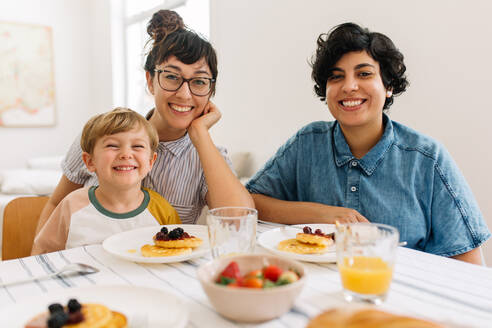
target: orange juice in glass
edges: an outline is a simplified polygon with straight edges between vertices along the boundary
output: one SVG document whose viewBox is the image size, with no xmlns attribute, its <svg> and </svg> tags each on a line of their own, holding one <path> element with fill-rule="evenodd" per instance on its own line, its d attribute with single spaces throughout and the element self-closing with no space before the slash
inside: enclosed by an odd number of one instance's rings
<svg viewBox="0 0 492 328">
<path fill-rule="evenodd" d="M 356 224 L 341 225 L 336 232 L 337 256 L 337 263 L 344 291 L 345 298 L 349 301 L 363 301 L 377 304 L 382 302 L 385 299 L 391 283 L 396 250 L 399 239 L 399 232 L 393 227 L 381 224 L 374 224 L 358 223 Z"/>
</svg>

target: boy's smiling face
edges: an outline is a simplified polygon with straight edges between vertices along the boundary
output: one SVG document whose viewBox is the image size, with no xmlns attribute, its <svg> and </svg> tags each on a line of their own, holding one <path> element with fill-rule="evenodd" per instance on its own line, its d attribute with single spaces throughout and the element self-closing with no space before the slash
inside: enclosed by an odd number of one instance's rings
<svg viewBox="0 0 492 328">
<path fill-rule="evenodd" d="M 97 174 L 100 186 L 104 186 L 122 188 L 126 189 L 137 186 L 140 188 L 141 182 L 151 169 L 157 155 L 151 149 L 148 135 L 143 127 L 137 126 L 131 130 L 110 135 L 106 135 L 97 140 L 92 155 L 84 152 L 82 156 L 85 163 L 89 171 Z"/>
</svg>

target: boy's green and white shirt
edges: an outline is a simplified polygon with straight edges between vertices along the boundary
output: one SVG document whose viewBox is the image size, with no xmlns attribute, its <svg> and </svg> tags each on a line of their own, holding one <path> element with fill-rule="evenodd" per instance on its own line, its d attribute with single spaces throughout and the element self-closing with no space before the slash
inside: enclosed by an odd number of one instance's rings
<svg viewBox="0 0 492 328">
<path fill-rule="evenodd" d="M 76 190 L 65 197 L 56 208 L 35 239 L 32 253 L 39 254 L 86 245 L 100 243 L 105 239 L 113 234 L 138 228 L 148 226 L 168 224 L 177 224 L 181 223 L 178 213 L 164 198 L 157 193 L 149 189 L 143 188 L 144 200 L 138 208 L 126 213 L 115 213 L 107 210 L 98 202 L 95 196 L 96 186 Z"/>
</svg>

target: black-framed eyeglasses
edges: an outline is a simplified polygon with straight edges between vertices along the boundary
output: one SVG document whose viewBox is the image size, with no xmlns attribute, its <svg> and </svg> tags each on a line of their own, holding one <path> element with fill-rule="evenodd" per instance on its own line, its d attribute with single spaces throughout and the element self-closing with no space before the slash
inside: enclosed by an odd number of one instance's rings
<svg viewBox="0 0 492 328">
<path fill-rule="evenodd" d="M 204 96 L 209 95 L 212 90 L 213 84 L 217 81 L 213 78 L 201 77 L 196 77 L 188 79 L 184 78 L 176 73 L 166 70 L 154 69 L 155 72 L 157 72 L 157 78 L 159 85 L 163 90 L 170 91 L 176 91 L 181 88 L 184 82 L 187 82 L 191 93 L 197 96 Z"/>
</svg>

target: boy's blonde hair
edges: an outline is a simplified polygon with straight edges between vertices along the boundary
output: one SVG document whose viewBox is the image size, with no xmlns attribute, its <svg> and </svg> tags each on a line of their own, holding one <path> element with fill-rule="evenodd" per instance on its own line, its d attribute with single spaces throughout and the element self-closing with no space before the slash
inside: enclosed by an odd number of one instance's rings
<svg viewBox="0 0 492 328">
<path fill-rule="evenodd" d="M 82 134 L 80 144 L 83 151 L 92 154 L 96 143 L 101 137 L 108 135 L 112 135 L 117 133 L 130 131 L 138 126 L 144 128 L 149 138 L 150 147 L 152 151 L 152 153 L 156 151 L 159 141 L 157 133 L 155 129 L 143 116 L 128 108 L 118 107 L 111 111 L 94 116 L 85 124 Z"/>
</svg>

